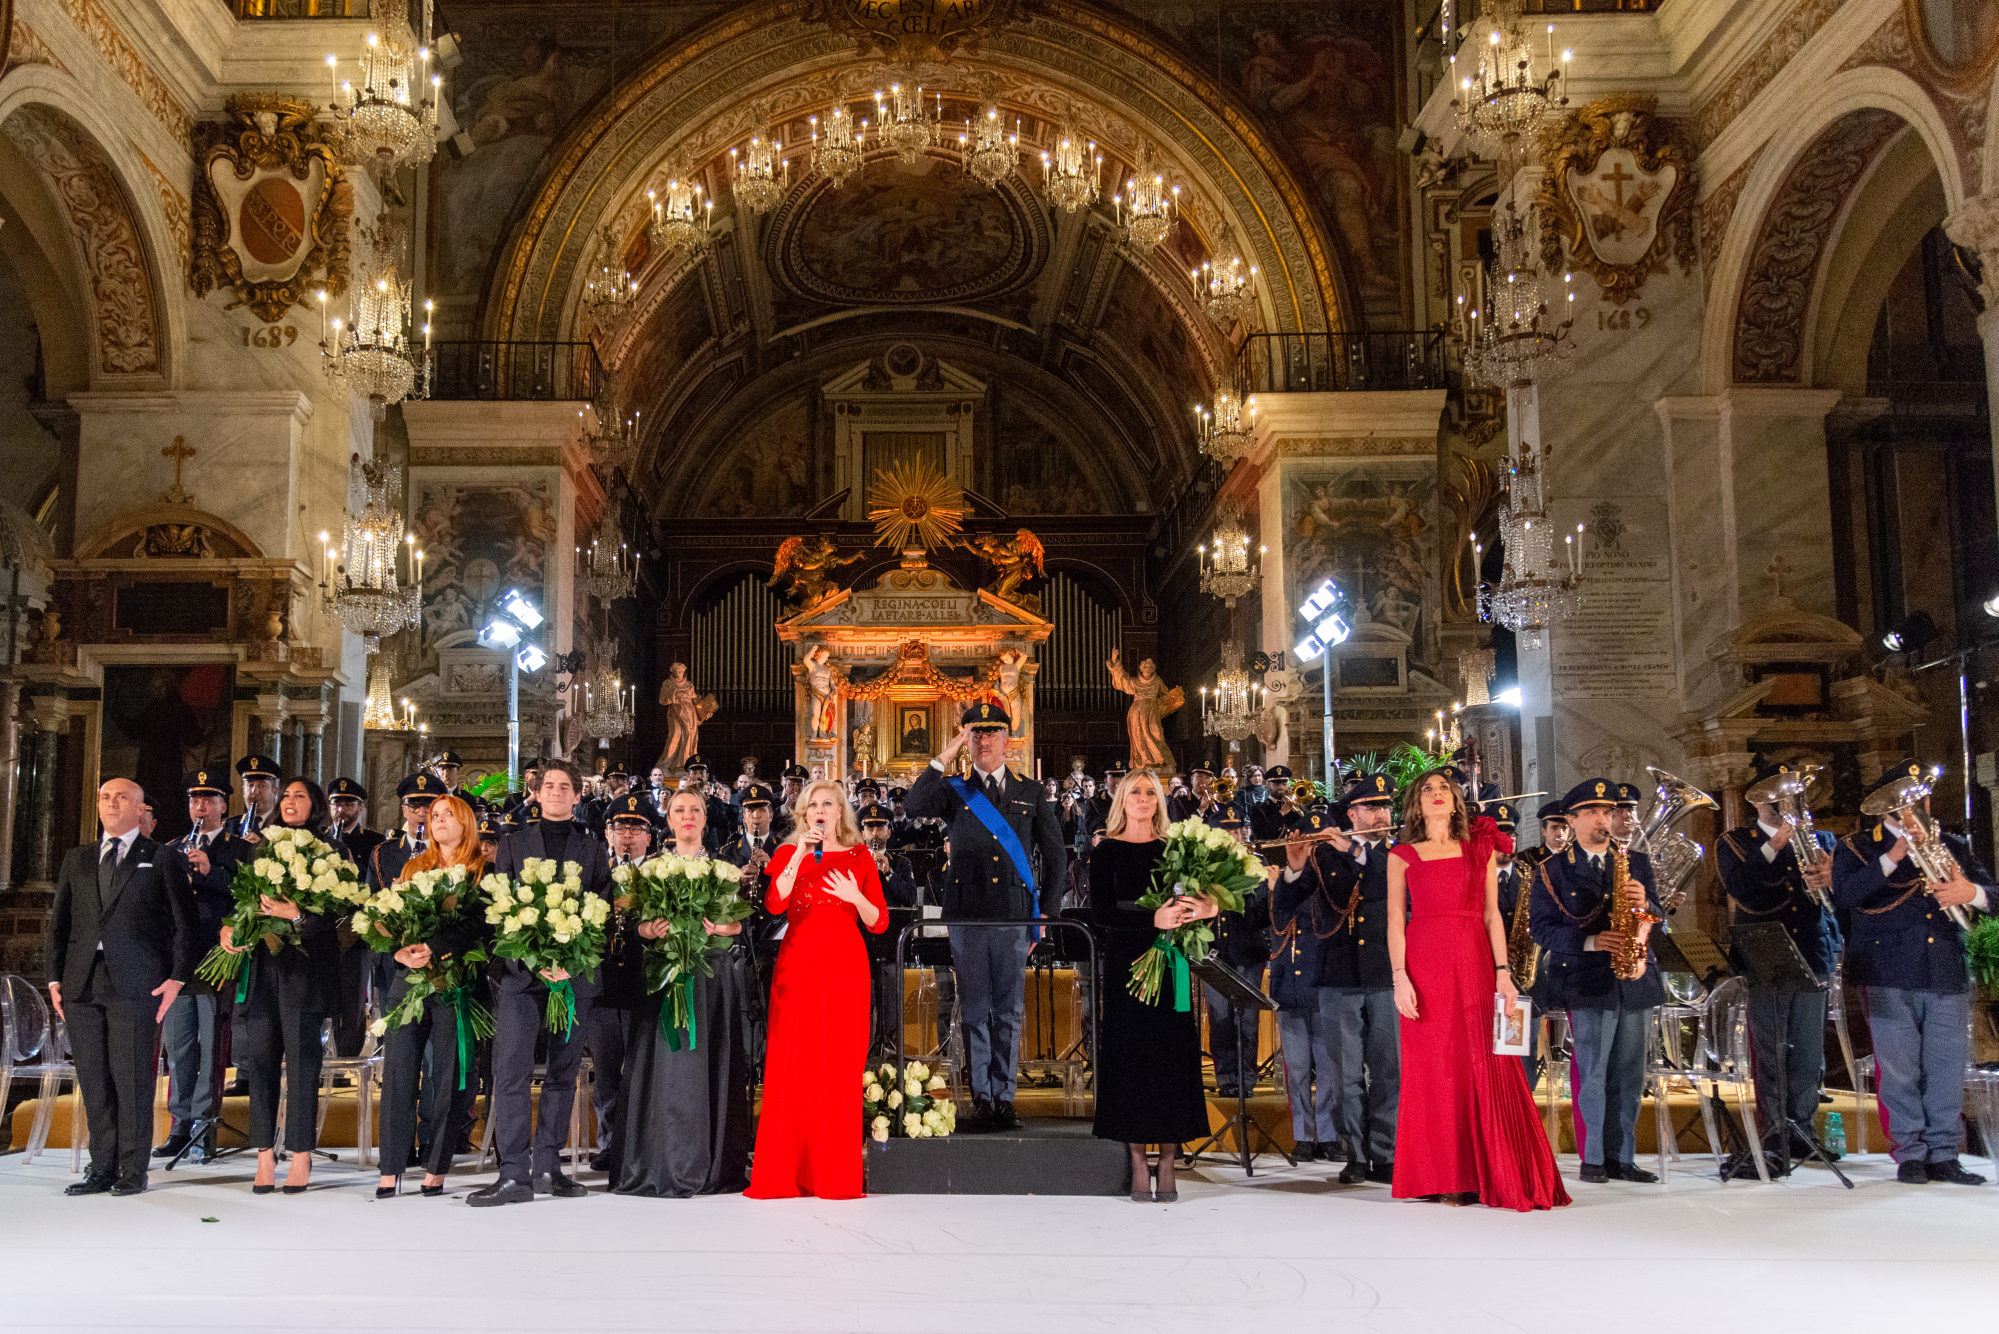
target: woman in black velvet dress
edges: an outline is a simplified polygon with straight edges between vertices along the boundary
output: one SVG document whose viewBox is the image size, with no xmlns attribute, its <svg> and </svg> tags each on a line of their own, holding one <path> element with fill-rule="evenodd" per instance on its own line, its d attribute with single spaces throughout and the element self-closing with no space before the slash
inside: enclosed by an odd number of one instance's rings
<svg viewBox="0 0 1999 1334">
<path fill-rule="evenodd" d="M 669 988 L 647 995 L 634 1010 L 627 1045 L 625 1081 L 616 1116 L 609 1171 L 612 1193 L 675 1198 L 744 1191 L 749 1183 L 749 1160 L 754 1141 L 745 1009 L 749 986 L 748 964 L 739 922 L 721 926 L 705 923 L 710 934 L 732 938 L 731 948 L 711 956 L 713 975 L 695 980 L 693 995 L 694 1045 L 675 1050 L 659 1027 Z M 660 854 L 703 858 L 706 801 L 698 790 L 683 790 L 672 795 L 664 812 L 672 840 Z M 666 922 L 630 927 L 638 938 L 655 939 L 665 934 Z"/>
<path fill-rule="evenodd" d="M 1127 988 L 1132 966 L 1161 932 L 1218 913 L 1212 899 L 1181 897 L 1149 912 L 1136 906 L 1163 851 L 1166 826 L 1164 793 L 1150 770 L 1130 773 L 1115 792 L 1104 838 L 1091 854 L 1089 885 L 1092 919 L 1103 939 L 1102 1002 L 1094 1135 L 1128 1143 L 1132 1166 L 1132 1201 L 1176 1201 L 1174 1159 L 1181 1143 L 1206 1136 L 1210 1125 L 1202 1082 L 1198 1011 L 1177 1011 L 1169 988 L 1151 1005 L 1132 996 Z M 1161 1145 L 1156 1175 L 1148 1190 L 1147 1144 Z"/>
</svg>

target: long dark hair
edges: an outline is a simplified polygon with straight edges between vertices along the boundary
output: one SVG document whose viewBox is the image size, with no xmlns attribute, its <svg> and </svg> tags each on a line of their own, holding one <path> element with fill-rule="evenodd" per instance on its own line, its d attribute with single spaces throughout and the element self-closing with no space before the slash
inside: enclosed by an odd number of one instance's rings
<svg viewBox="0 0 1999 1334">
<path fill-rule="evenodd" d="M 1449 827 L 1449 837 L 1458 843 L 1469 842 L 1470 820 L 1462 790 L 1441 770 L 1432 770 L 1419 776 L 1406 787 L 1403 794 L 1402 826 L 1397 836 L 1399 842 L 1409 843 L 1422 842 L 1427 838 L 1428 828 L 1421 807 L 1421 791 L 1430 777 L 1442 778 L 1452 795 L 1453 806 Z"/>
<path fill-rule="evenodd" d="M 309 795 L 310 805 L 305 821 L 301 826 L 319 838 L 330 841 L 329 834 L 331 819 L 328 798 L 320 785 L 312 780 L 299 776 L 286 781 L 279 789 L 280 804 L 290 786 L 297 785 L 304 787 Z M 277 822 L 282 826 L 284 819 L 281 806 L 276 814 Z"/>
</svg>

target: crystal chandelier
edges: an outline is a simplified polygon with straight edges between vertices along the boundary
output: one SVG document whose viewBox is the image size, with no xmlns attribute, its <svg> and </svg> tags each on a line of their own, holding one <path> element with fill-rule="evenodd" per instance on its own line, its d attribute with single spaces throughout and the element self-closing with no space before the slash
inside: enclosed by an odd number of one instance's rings
<svg viewBox="0 0 1999 1334">
<path fill-rule="evenodd" d="M 1470 310 L 1468 319 L 1460 319 L 1458 333 L 1464 344 L 1464 368 L 1471 378 L 1496 389 L 1533 379 L 1539 366 L 1565 358 L 1573 348 L 1568 338 L 1574 323 L 1572 274 L 1565 272 L 1559 322 L 1548 305 L 1544 276 L 1533 262 L 1525 221 L 1510 199 L 1493 221 L 1497 258 L 1487 277 L 1487 311 Z"/>
<path fill-rule="evenodd" d="M 1266 549 L 1259 544 L 1256 559 L 1250 556 L 1250 539 L 1239 510 L 1232 506 L 1222 510 L 1212 541 L 1212 550 L 1206 545 L 1197 548 L 1201 591 L 1206 594 L 1223 598 L 1227 607 L 1233 608 L 1237 600 L 1256 587 L 1260 575 L 1259 562 Z"/>
<path fill-rule="evenodd" d="M 1098 196 L 1102 162 L 1094 141 L 1084 141 L 1073 104 L 1066 105 L 1058 131 L 1058 140 L 1053 154 L 1043 151 L 1044 184 L 1051 204 L 1067 213 L 1073 213 L 1095 201 Z"/>
<path fill-rule="evenodd" d="M 1014 170 L 1018 157 L 1019 132 L 1008 133 L 1004 125 L 998 98 L 998 85 L 995 76 L 986 73 L 980 80 L 980 103 L 976 119 L 968 124 L 966 132 L 961 138 L 961 149 L 966 169 L 973 177 L 989 188 L 995 188 Z"/>
<path fill-rule="evenodd" d="M 875 91 L 877 111 L 877 142 L 884 148 L 895 152 L 904 164 L 915 164 L 921 157 L 924 149 L 940 142 L 941 120 L 941 92 L 937 96 L 935 113 L 926 114 L 923 102 L 923 90 L 920 85 L 911 85 L 898 82 L 891 85 L 886 98 L 880 90 Z"/>
<path fill-rule="evenodd" d="M 1254 733 L 1263 688 L 1250 682 L 1250 674 L 1243 666 L 1242 651 L 1237 644 L 1230 642 L 1221 646 L 1221 665 L 1212 693 L 1206 686 L 1202 688 L 1203 731 L 1205 735 L 1223 737 L 1234 748 L 1237 743 Z"/>
<path fill-rule="evenodd" d="M 634 595 L 639 558 L 622 539 L 614 520 L 609 517 L 587 547 L 576 547 L 578 587 L 605 604 Z"/>
<path fill-rule="evenodd" d="M 1461 129 L 1497 154 L 1504 168 L 1501 180 L 1509 178 L 1538 126 L 1566 105 L 1567 67 L 1573 53 L 1565 50 L 1556 59 L 1552 25 L 1548 25 L 1545 61 L 1537 73 L 1537 52 L 1521 15 L 1521 0 L 1488 0 L 1481 18 L 1486 39 L 1469 38 L 1468 71 L 1460 69 L 1458 54 L 1452 54 L 1451 63 L 1459 94 L 1453 103 Z M 1444 20 L 1447 45 L 1451 6 L 1447 0 Z"/>
<path fill-rule="evenodd" d="M 818 116 L 811 117 L 811 163 L 813 168 L 826 176 L 836 189 L 864 165 L 867 119 L 857 120 L 843 103 L 836 103 L 827 114 L 822 140 Z"/>
<path fill-rule="evenodd" d="M 1258 271 L 1255 265 L 1245 263 L 1225 234 L 1221 255 L 1190 272 L 1197 295 L 1211 321 L 1224 330 L 1232 329 L 1237 323 L 1251 323 L 1256 312 L 1254 281 Z"/>
<path fill-rule="evenodd" d="M 389 655 L 379 655 L 373 660 L 368 673 L 368 689 L 362 716 L 363 728 L 369 730 L 414 730 L 413 710 L 398 716 L 391 698 Z"/>
<path fill-rule="evenodd" d="M 1127 243 L 1136 250 L 1143 252 L 1157 245 L 1171 233 L 1179 191 L 1178 185 L 1168 188 L 1161 173 L 1156 170 L 1152 146 L 1147 143 L 1142 146 L 1137 170 L 1125 180 L 1124 186 L 1114 197 L 1114 206 Z"/>
<path fill-rule="evenodd" d="M 1525 436 L 1508 456 L 1508 494 L 1499 514 L 1504 563 L 1499 585 L 1480 593 L 1483 618 L 1502 623 L 1521 637 L 1521 647 L 1537 651 L 1544 646 L 1543 632 L 1548 626 L 1573 617 L 1582 606 L 1580 539 L 1585 527 L 1578 525 L 1574 535 L 1564 535 L 1564 549 L 1559 555 L 1553 545 L 1554 527 L 1547 519 L 1544 480 L 1545 457 L 1537 442 Z"/>
<path fill-rule="evenodd" d="M 623 316 L 631 307 L 637 296 L 639 285 L 626 269 L 610 226 L 606 224 L 599 231 L 599 257 L 595 268 L 586 281 L 582 302 L 585 310 L 599 327 L 607 326 Z"/>
<path fill-rule="evenodd" d="M 400 279 L 393 256 L 400 244 L 400 232 L 382 216 L 373 230 L 362 233 L 375 244 L 377 273 L 371 275 L 365 263 L 359 266 L 358 280 L 349 291 L 349 320 L 328 316 L 326 290 L 316 292 L 322 311 L 321 363 L 329 379 L 367 398 L 373 420 L 384 420 L 388 404 L 429 397 L 432 374 L 430 351 L 432 301 L 424 301 L 423 349 L 420 355 L 411 348 L 412 283 Z"/>
<path fill-rule="evenodd" d="M 1253 396 L 1245 400 L 1235 393 L 1233 385 L 1225 382 L 1217 391 L 1213 410 L 1196 405 L 1197 431 L 1200 450 L 1226 466 L 1243 457 L 1251 447 L 1257 404 Z"/>
<path fill-rule="evenodd" d="M 653 190 L 648 190 L 651 212 L 649 239 L 664 251 L 685 250 L 692 254 L 700 252 L 707 246 L 712 222 L 713 199 L 704 195 L 702 186 L 687 179 L 684 171 L 670 174 L 666 187 L 666 198 L 662 202 Z"/>
<path fill-rule="evenodd" d="M 346 155 L 354 162 L 374 162 L 388 169 L 428 162 L 434 154 L 441 77 L 430 73 L 430 53 L 427 43 L 431 22 L 430 4 L 426 1 L 422 26 L 425 43 L 412 50 L 405 40 L 411 36 L 406 0 L 375 0 L 371 14 L 380 22 L 381 30 L 367 32 L 359 62 L 359 83 L 340 81 L 337 56 L 326 56 L 335 94 L 329 110 L 345 141 Z"/>
<path fill-rule="evenodd" d="M 327 547 L 328 533 L 320 533 L 325 555 L 319 578 L 323 611 L 339 618 L 347 631 L 362 635 L 368 656 L 378 653 L 380 638 L 418 623 L 421 606 L 423 554 L 412 535 L 405 536 L 402 517 L 389 499 L 400 487 L 400 469 L 379 460 L 364 463 L 356 453 L 351 460 L 350 503 L 357 488 L 363 501 L 360 513 L 346 513 L 340 548 Z M 398 559 L 406 550 L 408 582 L 398 575 Z"/>
<path fill-rule="evenodd" d="M 788 186 L 788 163 L 783 159 L 781 143 L 773 138 L 767 118 L 759 111 L 754 118 L 752 137 L 744 150 L 730 149 L 732 189 L 738 202 L 752 215 L 768 211 L 781 200 Z"/>
<path fill-rule="evenodd" d="M 600 406 L 593 404 L 591 409 L 596 415 L 596 429 L 587 433 L 585 439 L 593 463 L 608 471 L 622 468 L 628 471 L 636 460 L 638 441 L 638 410 L 629 419 L 618 416 L 614 403 Z"/>
<path fill-rule="evenodd" d="M 597 738 L 600 747 L 607 747 L 610 739 L 631 733 L 635 720 L 637 687 L 626 687 L 615 667 L 617 640 L 611 640 L 609 653 L 592 669 L 581 686 L 583 707 L 579 718 L 585 734 Z"/>
</svg>

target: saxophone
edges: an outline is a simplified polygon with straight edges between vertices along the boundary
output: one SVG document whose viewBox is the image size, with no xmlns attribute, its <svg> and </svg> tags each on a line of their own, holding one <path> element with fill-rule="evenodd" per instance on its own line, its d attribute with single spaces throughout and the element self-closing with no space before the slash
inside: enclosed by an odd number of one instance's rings
<svg viewBox="0 0 1999 1334">
<path fill-rule="evenodd" d="M 1524 866 L 1516 857 L 1515 865 L 1516 878 L 1521 878 L 1520 889 L 1507 936 L 1507 961 L 1516 987 L 1523 993 L 1534 985 L 1541 951 L 1530 932 L 1530 906 L 1536 866 Z"/>
<path fill-rule="evenodd" d="M 1630 885 L 1628 851 L 1625 843 L 1611 840 L 1612 882 L 1608 892 L 1609 922 L 1599 938 L 1600 945 L 1611 954 L 1613 975 L 1620 979 L 1634 980 L 1642 976 L 1647 965 L 1647 940 L 1651 928 L 1663 919 L 1651 913 L 1642 900 L 1635 905 L 1627 901 Z"/>
</svg>

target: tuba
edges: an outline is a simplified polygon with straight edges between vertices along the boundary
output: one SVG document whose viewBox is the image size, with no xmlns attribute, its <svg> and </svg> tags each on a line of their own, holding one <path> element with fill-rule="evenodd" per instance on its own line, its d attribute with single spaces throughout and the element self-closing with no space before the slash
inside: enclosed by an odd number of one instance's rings
<svg viewBox="0 0 1999 1334">
<path fill-rule="evenodd" d="M 1792 771 L 1781 772 L 1747 790 L 1743 798 L 1752 804 L 1772 804 L 1777 808 L 1780 819 L 1793 830 L 1790 843 L 1802 868 L 1812 872 L 1824 865 L 1830 855 L 1818 842 L 1807 799 L 1807 789 L 1821 766 L 1811 765 Z M 1806 884 L 1807 891 L 1823 911 L 1832 912 L 1833 906 L 1828 891 Z"/>
<path fill-rule="evenodd" d="M 1641 900 L 1635 904 L 1628 901 L 1631 886 L 1627 845 L 1611 840 L 1612 882 L 1608 893 L 1609 923 L 1598 938 L 1604 949 L 1610 953 L 1613 973 L 1618 979 L 1633 980 L 1642 976 L 1647 964 L 1647 941 L 1651 928 L 1663 920 L 1651 912 Z"/>
<path fill-rule="evenodd" d="M 1684 885 L 1701 864 L 1705 850 L 1699 842 L 1668 827 L 1695 810 L 1716 808 L 1717 804 L 1709 795 L 1655 765 L 1646 770 L 1655 782 L 1655 805 L 1629 843 L 1630 849 L 1644 853 L 1652 860 L 1660 901 L 1671 911 L 1686 899 Z"/>
<path fill-rule="evenodd" d="M 1936 822 L 1920 804 L 1931 792 L 1929 782 L 1913 774 L 1868 797 L 1861 806 L 1862 813 L 1878 818 L 1893 815 L 1904 828 L 1909 846 L 1909 856 L 1917 866 L 1925 891 L 1933 895 L 1937 887 L 1950 880 L 1960 878 L 1962 873 L 1957 861 L 1944 842 Z M 1968 930 L 1971 924 L 1970 914 L 1963 905 L 1953 905 L 1944 909 L 1950 919 L 1962 929 Z"/>
</svg>

